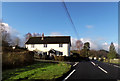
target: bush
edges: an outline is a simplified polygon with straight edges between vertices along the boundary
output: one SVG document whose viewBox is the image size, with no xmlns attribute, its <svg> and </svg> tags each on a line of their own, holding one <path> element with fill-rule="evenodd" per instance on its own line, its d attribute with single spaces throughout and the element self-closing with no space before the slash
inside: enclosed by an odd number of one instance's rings
<svg viewBox="0 0 120 81">
<path fill-rule="evenodd" d="M 2 56 L 2 60 L 3 58 L 2 63 L 3 68 L 9 68 L 7 67 L 12 68 L 24 65 L 33 63 L 34 61 L 34 53 L 30 51 L 25 51 L 21 52 L 13 52 L 3 53 Z"/>
<path fill-rule="evenodd" d="M 64 56 L 56 56 L 54 57 L 55 61 L 65 61 Z"/>
<path fill-rule="evenodd" d="M 81 58 L 76 54 L 66 57 L 67 56 L 54 56 L 55 61 L 71 61 L 72 62 L 79 61 L 83 58 Z"/>
<path fill-rule="evenodd" d="M 39 54 L 39 58 L 41 59 L 42 58 L 42 54 Z"/>
<path fill-rule="evenodd" d="M 2 47 L 2 51 L 5 52 L 12 52 L 13 51 L 12 47 Z"/>
<path fill-rule="evenodd" d="M 47 57 L 47 55 L 42 55 L 42 59 L 44 59 L 44 61 Z"/>
<path fill-rule="evenodd" d="M 59 61 L 64 61 L 64 59 L 65 61 L 64 56 L 59 56 Z"/>
<path fill-rule="evenodd" d="M 19 52 L 24 51 L 28 51 L 27 48 L 20 47 L 16 46 L 15 49 L 12 49 L 12 46 L 6 46 L 8 47 L 3 46 L 2 49 L 3 52 Z"/>
<path fill-rule="evenodd" d="M 56 61 L 60 60 L 58 58 L 58 56 L 54 56 L 55 61 Z"/>
</svg>

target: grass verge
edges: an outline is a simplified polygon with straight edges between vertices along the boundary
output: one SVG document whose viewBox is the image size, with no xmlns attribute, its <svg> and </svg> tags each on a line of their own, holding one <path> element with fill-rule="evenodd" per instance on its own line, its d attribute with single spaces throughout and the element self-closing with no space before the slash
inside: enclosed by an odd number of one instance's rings
<svg viewBox="0 0 120 81">
<path fill-rule="evenodd" d="M 25 66 L 21 68 L 19 68 L 8 70 L 3 71 L 3 80 L 5 81 L 12 80 L 10 79 L 19 80 L 17 79 L 22 80 L 28 80 L 26 79 L 31 80 L 39 79 L 42 80 L 54 80 L 60 77 L 64 74 L 70 70 L 71 66 L 63 62 L 57 63 L 47 63 L 35 62 L 35 64 L 27 66 Z"/>
<path fill-rule="evenodd" d="M 108 59 L 102 62 L 106 63 L 115 64 L 116 64 L 120 66 L 120 62 L 116 61 L 118 62 L 114 61 L 109 61 Z"/>
</svg>

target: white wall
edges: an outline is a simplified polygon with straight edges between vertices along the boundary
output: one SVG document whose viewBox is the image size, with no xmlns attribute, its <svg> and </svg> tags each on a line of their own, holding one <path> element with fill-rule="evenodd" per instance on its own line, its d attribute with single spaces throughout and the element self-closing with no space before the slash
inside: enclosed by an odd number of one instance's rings
<svg viewBox="0 0 120 81">
<path fill-rule="evenodd" d="M 28 50 L 33 51 L 33 50 L 37 50 L 45 52 L 48 52 L 51 48 L 52 49 L 62 52 L 63 52 L 63 56 L 66 56 L 64 55 L 69 56 L 70 54 L 70 45 L 68 44 L 63 44 L 63 47 L 59 47 L 59 44 L 47 44 L 47 47 L 44 47 L 44 44 L 34 44 L 34 48 L 31 48 L 31 44 L 26 44 L 26 48 L 28 48 Z M 49 53 L 47 53 L 47 54 L 48 54 Z"/>
</svg>

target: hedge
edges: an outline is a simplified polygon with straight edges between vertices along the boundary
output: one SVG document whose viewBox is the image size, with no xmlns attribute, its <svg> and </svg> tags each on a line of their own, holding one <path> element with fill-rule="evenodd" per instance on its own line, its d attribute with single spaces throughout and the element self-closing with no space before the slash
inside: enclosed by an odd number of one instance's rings
<svg viewBox="0 0 120 81">
<path fill-rule="evenodd" d="M 65 61 L 65 56 L 54 56 L 55 61 Z"/>
<path fill-rule="evenodd" d="M 5 52 L 7 53 L 3 52 L 2 57 L 2 67 L 5 68 L 9 68 L 7 67 L 11 68 L 18 67 L 24 65 L 29 64 L 33 62 L 34 62 L 34 53 L 31 51 L 24 51 L 20 52 Z"/>
</svg>

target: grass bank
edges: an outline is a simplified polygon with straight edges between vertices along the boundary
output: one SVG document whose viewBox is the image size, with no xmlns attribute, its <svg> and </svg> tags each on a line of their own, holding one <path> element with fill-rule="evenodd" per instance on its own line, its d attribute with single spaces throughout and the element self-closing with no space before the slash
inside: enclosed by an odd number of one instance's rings
<svg viewBox="0 0 120 81">
<path fill-rule="evenodd" d="M 50 80 L 52 81 L 60 77 L 65 73 L 69 71 L 71 66 L 67 64 L 62 62 L 58 63 L 47 63 L 35 62 L 35 64 L 27 66 L 25 66 L 21 68 L 19 68 L 8 70 L 3 71 L 3 76 L 2 76 L 4 81 L 7 81 L 12 79 L 16 80 L 15 79 L 19 80 L 17 79 L 21 80 L 23 79 L 24 80 L 33 80 L 37 79 L 44 80 Z"/>
<path fill-rule="evenodd" d="M 109 63 L 118 64 L 120 65 L 120 59 L 105 59 L 103 62 Z"/>
</svg>

